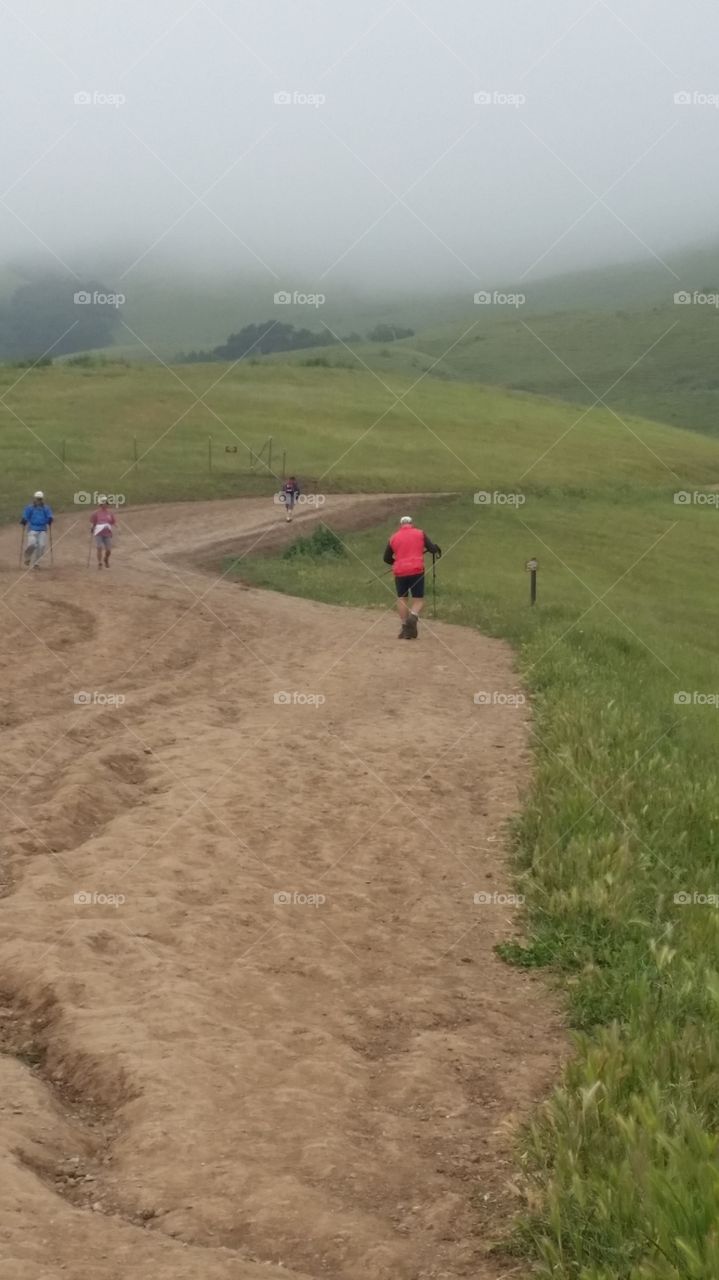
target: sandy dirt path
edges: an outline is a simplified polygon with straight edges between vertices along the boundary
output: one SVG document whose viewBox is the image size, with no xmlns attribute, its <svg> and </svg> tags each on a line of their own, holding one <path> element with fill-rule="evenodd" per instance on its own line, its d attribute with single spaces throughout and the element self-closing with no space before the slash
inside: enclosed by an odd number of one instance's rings
<svg viewBox="0 0 719 1280">
<path fill-rule="evenodd" d="M 111 572 L 87 570 L 86 514 L 62 517 L 55 525 L 55 569 L 17 572 L 18 530 L 0 531 L 0 622 L 4 660 L 0 808 L 0 1272 L 19 1280 L 277 1280 L 281 1277 L 345 1280 L 494 1280 L 526 1270 L 489 1250 L 517 1203 L 511 1188 L 515 1126 L 552 1085 L 565 1048 L 557 1011 L 538 979 L 502 965 L 492 947 L 515 930 L 505 852 L 506 823 L 517 810 L 530 765 L 525 707 L 474 704 L 476 691 L 519 692 L 509 648 L 467 629 L 426 622 L 419 642 L 399 643 L 391 614 L 338 608 L 240 587 L 205 571 L 222 551 L 289 536 L 266 500 L 161 506 L 127 512 Z M 340 529 L 374 521 L 402 501 L 330 498 L 322 516 Z"/>
</svg>

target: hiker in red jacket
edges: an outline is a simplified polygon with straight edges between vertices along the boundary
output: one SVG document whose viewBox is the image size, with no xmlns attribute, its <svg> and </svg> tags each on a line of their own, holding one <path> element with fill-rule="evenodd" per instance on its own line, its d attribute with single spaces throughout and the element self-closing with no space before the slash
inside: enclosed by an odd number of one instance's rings
<svg viewBox="0 0 719 1280">
<path fill-rule="evenodd" d="M 394 574 L 398 599 L 398 610 L 402 624 L 398 639 L 413 639 L 418 637 L 418 621 L 424 602 L 424 555 L 428 552 L 434 557 L 441 557 L 441 548 L 432 542 L 424 531 L 414 527 L 411 516 L 402 516 L 399 529 L 390 538 L 384 553 L 384 562 L 391 566 Z M 411 608 L 407 602 L 411 596 Z"/>
</svg>

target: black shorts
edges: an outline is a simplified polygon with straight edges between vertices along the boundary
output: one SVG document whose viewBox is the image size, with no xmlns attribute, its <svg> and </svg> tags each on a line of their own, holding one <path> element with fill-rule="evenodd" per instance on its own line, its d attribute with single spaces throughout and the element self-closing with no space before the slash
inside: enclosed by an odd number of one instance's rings
<svg viewBox="0 0 719 1280">
<path fill-rule="evenodd" d="M 404 576 L 396 576 L 395 580 L 396 584 L 396 592 L 399 597 L 404 597 L 410 595 L 416 599 L 420 599 L 424 597 L 425 576 L 423 571 L 423 573 Z"/>
</svg>

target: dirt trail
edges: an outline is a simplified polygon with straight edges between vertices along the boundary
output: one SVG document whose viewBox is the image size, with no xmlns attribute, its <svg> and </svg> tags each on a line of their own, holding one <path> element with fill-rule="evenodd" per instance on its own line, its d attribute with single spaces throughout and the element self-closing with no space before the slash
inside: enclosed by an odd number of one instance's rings
<svg viewBox="0 0 719 1280">
<path fill-rule="evenodd" d="M 86 515 L 62 517 L 55 526 L 55 570 L 17 573 L 17 530 L 0 532 L 0 589 L 5 678 L 2 702 L 0 916 L 0 1271 L 14 1280 L 320 1280 L 499 1280 L 521 1267 L 488 1251 L 516 1204 L 511 1191 L 513 1129 L 555 1079 L 564 1049 L 557 1012 L 538 980 L 499 963 L 492 946 L 514 929 L 503 840 L 528 770 L 528 715 L 523 707 L 474 704 L 476 691 L 518 691 L 510 649 L 471 630 L 427 622 L 419 642 L 398 644 L 394 618 L 245 589 L 200 569 L 222 550 L 289 536 L 265 500 L 146 507 L 127 513 L 111 572 L 86 569 Z M 338 527 L 356 526 L 406 502 L 338 496 L 320 514 Z"/>
</svg>

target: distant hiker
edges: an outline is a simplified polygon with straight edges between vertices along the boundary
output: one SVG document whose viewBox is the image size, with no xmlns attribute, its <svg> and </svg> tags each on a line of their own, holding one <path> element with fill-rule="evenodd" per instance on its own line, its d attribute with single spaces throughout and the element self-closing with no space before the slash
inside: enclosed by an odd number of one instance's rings
<svg viewBox="0 0 719 1280">
<path fill-rule="evenodd" d="M 300 488 L 295 476 L 291 476 L 282 484 L 282 496 L 286 511 L 286 520 L 291 522 L 294 506 L 300 495 Z"/>
<path fill-rule="evenodd" d="M 109 570 L 110 564 L 110 556 L 112 548 L 113 530 L 116 523 L 114 512 L 109 508 L 107 498 L 101 495 L 98 500 L 98 507 L 89 520 L 97 552 L 97 568 L 102 570 L 104 557 L 104 567 Z"/>
<path fill-rule="evenodd" d="M 43 491 L 35 491 L 32 503 L 25 507 L 20 522 L 21 526 L 27 529 L 27 534 L 25 539 L 24 562 L 26 567 L 38 568 L 39 562 L 46 550 L 48 539 L 48 532 L 53 522 L 53 514 L 51 508 L 45 503 Z"/>
<path fill-rule="evenodd" d="M 432 542 L 424 531 L 414 527 L 412 517 L 402 516 L 399 528 L 389 540 L 384 553 L 384 561 L 393 568 L 398 599 L 398 610 L 402 625 L 398 639 L 415 639 L 418 634 L 418 621 L 424 602 L 424 555 L 428 552 L 434 557 L 441 557 L 441 548 Z M 412 602 L 411 609 L 408 604 L 409 596 Z"/>
</svg>

